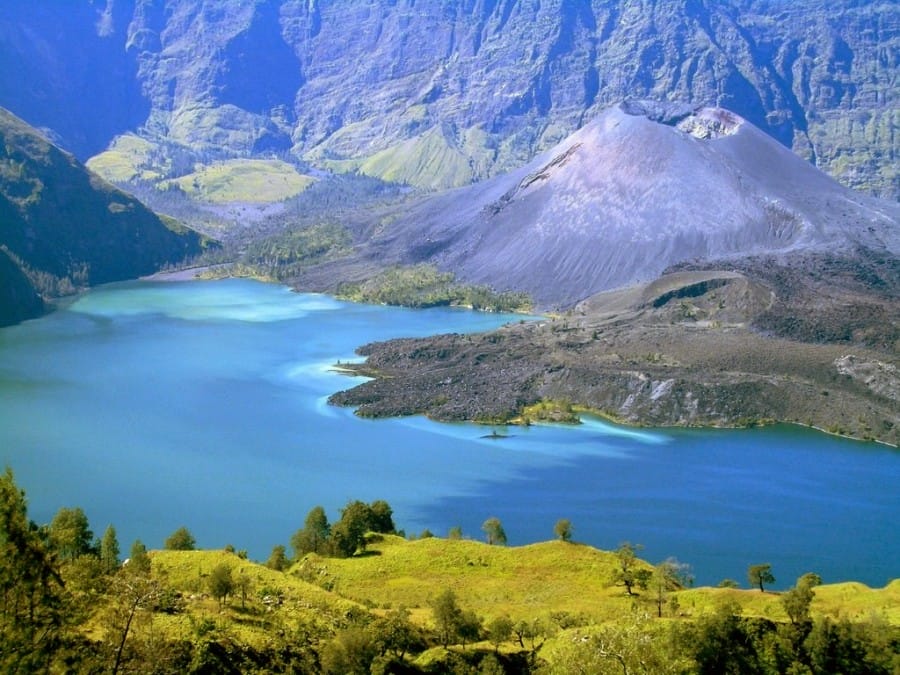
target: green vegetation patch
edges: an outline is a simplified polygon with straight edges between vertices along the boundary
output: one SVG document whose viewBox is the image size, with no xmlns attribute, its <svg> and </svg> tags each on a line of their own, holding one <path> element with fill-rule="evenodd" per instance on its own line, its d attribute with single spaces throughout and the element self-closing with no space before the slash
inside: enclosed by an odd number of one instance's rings
<svg viewBox="0 0 900 675">
<path fill-rule="evenodd" d="M 365 125 L 355 124 L 339 129 L 324 145 L 307 154 L 306 158 L 318 165 L 337 173 L 356 172 L 389 182 L 409 185 L 425 190 L 443 190 L 463 186 L 489 176 L 496 159 L 496 151 L 488 134 L 479 127 L 457 130 L 439 125 L 426 126 L 429 120 L 426 105 L 416 105 L 406 109 L 401 118 L 409 130 L 425 128 L 421 132 L 374 153 L 367 151 L 358 136 L 367 137 Z"/>
<path fill-rule="evenodd" d="M 400 607 L 427 608 L 431 598 L 443 589 L 453 589 L 462 605 L 491 617 L 507 614 L 515 618 L 528 618 L 552 610 L 577 614 L 586 613 L 598 619 L 614 616 L 632 604 L 621 588 L 613 585 L 616 560 L 615 554 L 581 545 L 554 541 L 519 547 L 491 546 L 479 541 L 430 537 L 410 541 L 388 535 L 368 546 L 366 555 L 347 559 L 328 559 L 310 555 L 297 564 L 293 572 L 328 586 L 345 597 L 370 606 L 386 609 Z"/>
<path fill-rule="evenodd" d="M 246 277 L 283 282 L 293 279 L 307 266 L 340 256 L 349 252 L 353 240 L 346 228 L 334 223 L 323 223 L 304 228 L 286 230 L 276 235 L 251 243 L 239 261 L 235 263 L 211 267 L 200 276 L 205 279 L 214 279 L 232 277 Z"/>
<path fill-rule="evenodd" d="M 380 152 L 362 162 L 359 169 L 362 173 L 391 182 L 407 184 L 426 189 L 435 190 L 445 189 L 466 185 L 472 182 L 473 174 L 469 159 L 456 145 L 448 140 L 438 127 L 434 127 L 421 135 Z"/>
<path fill-rule="evenodd" d="M 196 171 L 168 182 L 160 187 L 173 184 L 193 198 L 213 203 L 247 202 L 252 203 L 269 203 L 281 201 L 296 196 L 312 184 L 315 179 L 299 173 L 291 164 L 278 160 L 235 159 L 199 167 Z"/>
<path fill-rule="evenodd" d="M 361 606 L 292 575 L 276 571 L 228 552 L 203 550 L 199 551 L 156 551 L 151 553 L 152 573 L 181 598 L 177 612 L 173 612 L 163 624 L 170 637 L 175 638 L 189 634 L 204 619 L 227 625 L 229 632 L 245 643 L 263 645 L 267 640 L 267 633 L 281 624 L 303 620 L 322 625 L 323 630 L 342 622 L 346 616 L 365 612 Z M 219 603 L 209 587 L 214 571 L 224 566 L 229 570 L 232 583 L 224 603 Z"/>
<path fill-rule="evenodd" d="M 156 145 L 148 140 L 132 134 L 125 134 L 116 138 L 108 149 L 87 160 L 86 166 L 105 179 L 113 183 L 125 183 L 136 180 L 152 182 L 161 179 L 169 163 Z"/>
<path fill-rule="evenodd" d="M 524 406 L 518 418 L 514 420 L 515 423 L 528 424 L 535 422 L 550 422 L 570 424 L 581 424 L 577 410 L 570 401 L 546 399 L 531 405 Z"/>
<path fill-rule="evenodd" d="M 338 296 L 349 301 L 414 307 L 459 306 L 488 311 L 527 312 L 532 309 L 532 301 L 527 294 L 519 292 L 496 292 L 486 286 L 459 284 L 452 273 L 439 271 L 432 265 L 423 264 L 410 267 L 394 267 L 365 282 L 354 284 L 342 284 L 338 290 Z"/>
</svg>

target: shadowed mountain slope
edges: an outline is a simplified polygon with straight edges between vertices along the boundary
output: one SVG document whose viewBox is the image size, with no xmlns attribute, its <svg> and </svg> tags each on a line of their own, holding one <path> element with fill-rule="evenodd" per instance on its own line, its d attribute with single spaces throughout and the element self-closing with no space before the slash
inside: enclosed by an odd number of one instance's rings
<svg viewBox="0 0 900 675">
<path fill-rule="evenodd" d="M 37 296 L 52 297 L 74 291 L 77 287 L 131 278 L 150 273 L 169 263 L 175 263 L 200 251 L 202 241 L 198 234 L 152 212 L 133 197 L 107 183 L 83 167 L 75 158 L 52 145 L 35 130 L 5 110 L 0 109 L 0 141 L 5 149 L 0 161 L 0 274 L 4 281 L 0 290 L 0 326 L 39 314 L 42 304 Z"/>
<path fill-rule="evenodd" d="M 761 254 L 851 250 L 858 247 L 897 254 L 900 249 L 900 207 L 894 203 L 870 198 L 844 188 L 735 114 L 722 109 L 627 101 L 606 111 L 563 142 L 516 172 L 427 200 L 373 240 L 371 258 L 407 264 L 430 261 L 468 281 L 529 292 L 541 306 L 568 306 L 599 291 L 655 279 L 667 268 L 680 262 L 720 260 Z"/>
</svg>

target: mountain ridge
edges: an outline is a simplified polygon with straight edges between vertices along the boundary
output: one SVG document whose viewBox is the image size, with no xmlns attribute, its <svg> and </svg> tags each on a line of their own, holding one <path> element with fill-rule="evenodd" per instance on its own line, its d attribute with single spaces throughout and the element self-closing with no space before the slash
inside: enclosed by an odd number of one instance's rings
<svg viewBox="0 0 900 675">
<path fill-rule="evenodd" d="M 0 102 L 42 127 L 52 127 L 83 160 L 104 148 L 117 134 L 138 130 L 154 143 L 187 149 L 196 156 L 240 157 L 282 153 L 329 170 L 356 171 L 432 189 L 462 185 L 513 169 L 573 132 L 606 106 L 625 97 L 669 99 L 730 108 L 848 185 L 896 199 L 900 194 L 895 129 L 899 126 L 896 78 L 899 10 L 894 3 L 743 0 L 709 3 L 696 0 L 644 0 L 634 3 L 509 0 L 403 1 L 385 7 L 373 0 L 345 4 L 329 0 L 243 3 L 224 12 L 193 0 L 179 0 L 164 8 L 151 0 L 125 0 L 101 7 L 33 11 L 21 0 L 14 1 L 0 15 L 0 53 L 5 63 L 21 63 L 32 75 L 33 85 L 23 89 L 11 69 L 0 69 Z M 86 86 L 119 103 L 98 116 L 77 102 Z M 438 146 L 447 159 L 448 172 L 421 160 Z M 90 79 L 91 69 L 109 73 L 110 63 L 125 87 L 114 87 L 115 78 Z M 81 56 L 62 71 L 77 43 Z M 64 34 L 55 28 L 64 17 L 71 25 Z M 14 38 L 23 32 L 35 38 L 28 44 Z M 48 95 L 60 105 L 45 106 Z M 52 110 L 73 110 L 63 117 Z"/>
</svg>

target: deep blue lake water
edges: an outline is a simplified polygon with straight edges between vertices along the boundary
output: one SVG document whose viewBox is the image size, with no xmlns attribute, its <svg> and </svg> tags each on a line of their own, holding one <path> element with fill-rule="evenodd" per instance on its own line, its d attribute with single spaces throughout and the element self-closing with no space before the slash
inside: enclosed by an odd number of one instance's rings
<svg viewBox="0 0 900 675">
<path fill-rule="evenodd" d="M 348 499 L 386 499 L 394 508 L 397 525 L 414 534 L 426 527 L 442 537 L 455 524 L 475 539 L 485 518 L 500 517 L 512 545 L 550 539 L 557 518 L 571 519 L 577 540 L 611 549 L 624 540 L 644 544 L 642 556 L 654 562 L 673 556 L 692 565 L 698 584 L 713 584 L 728 576 L 745 584 L 748 564 L 771 561 L 778 587 L 788 587 L 802 572 L 817 571 L 825 581 L 856 579 L 877 587 L 900 575 L 900 453 L 892 448 L 843 440 L 793 426 L 744 431 L 636 430 L 586 418 L 584 425 L 509 428 L 505 439 L 484 438 L 492 430 L 469 424 L 436 424 L 423 418 L 365 421 L 324 401 L 331 392 L 353 385 L 353 379 L 330 370 L 335 362 L 354 358 L 354 349 L 365 342 L 393 337 L 485 330 L 520 318 L 450 309 L 414 310 L 350 304 L 242 279 L 217 282 L 137 282 L 100 288 L 47 317 L 0 331 L 0 461 L 12 467 L 29 500 L 30 518 L 47 523 L 61 506 L 82 506 L 98 536 L 111 522 L 125 551 L 136 537 L 155 548 L 176 528 L 185 524 L 205 549 L 231 544 L 264 561 L 274 544 L 286 544 L 311 507 L 322 504 L 333 521 Z"/>
</svg>

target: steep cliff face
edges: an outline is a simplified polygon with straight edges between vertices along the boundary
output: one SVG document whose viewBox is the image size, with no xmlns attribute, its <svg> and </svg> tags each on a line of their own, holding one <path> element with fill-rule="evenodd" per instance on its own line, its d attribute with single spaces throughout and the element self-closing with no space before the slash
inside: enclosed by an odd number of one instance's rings
<svg viewBox="0 0 900 675">
<path fill-rule="evenodd" d="M 0 159 L 0 279 L 0 326 L 36 315 L 43 308 L 40 296 L 49 297 L 66 294 L 81 286 L 132 278 L 155 271 L 165 264 L 177 262 L 200 251 L 201 241 L 199 235 L 153 213 L 137 200 L 89 172 L 72 156 L 58 149 L 20 119 L 0 107 L 0 141 L 5 153 Z"/>
<path fill-rule="evenodd" d="M 150 112 L 150 104 L 142 95 L 142 83 L 138 76 L 138 65 L 133 53 L 126 49 L 125 37 L 133 10 L 133 3 L 85 1 L 73 2 L 29 2 L 14 0 L 0 6 L 0 105 L 14 112 L 66 149 L 84 159 L 104 149 L 115 135 L 136 128 L 144 122 Z"/>
<path fill-rule="evenodd" d="M 230 155 L 289 149 L 295 94 L 302 83 L 299 62 L 282 36 L 279 4 L 258 0 L 238 3 L 184 2 L 161 3 L 150 0 L 138 0 L 127 35 L 127 48 L 135 53 L 140 66 L 139 75 L 151 104 L 151 112 L 145 128 L 148 132 L 208 153 Z"/>
<path fill-rule="evenodd" d="M 609 104 L 627 97 L 677 100 L 730 108 L 848 185 L 895 198 L 900 194 L 896 134 L 900 121 L 897 80 L 900 10 L 896 3 L 806 0 L 641 0 L 626 3 L 601 0 L 400 0 L 388 4 L 374 0 L 250 0 L 236 4 L 193 0 L 129 0 L 105 3 L 55 3 L 33 13 L 32 3 L 15 0 L 0 10 L 0 47 L 6 64 L 19 63 L 34 76 L 27 91 L 17 91 L 12 67 L 0 68 L 0 102 L 60 134 L 74 150 L 90 152 L 97 145 L 77 142 L 80 125 L 96 139 L 145 124 L 144 135 L 217 155 L 240 156 L 291 149 L 296 155 L 330 169 L 352 170 L 430 188 L 460 185 L 516 167 L 571 133 Z M 94 120 L 87 105 L 68 104 L 80 96 L 86 83 L 130 114 L 106 112 Z M 39 103 L 50 96 L 55 113 Z M 96 84 L 122 81 L 120 89 Z"/>
</svg>

